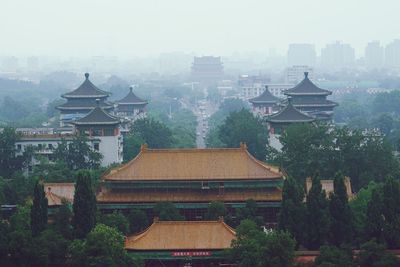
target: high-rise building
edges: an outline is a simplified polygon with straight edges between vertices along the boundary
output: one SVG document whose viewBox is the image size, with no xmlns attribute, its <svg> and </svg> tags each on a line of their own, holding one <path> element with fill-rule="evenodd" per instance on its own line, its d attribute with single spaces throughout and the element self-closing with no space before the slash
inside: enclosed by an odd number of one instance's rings
<svg viewBox="0 0 400 267">
<path fill-rule="evenodd" d="M 391 67 L 400 68 L 400 39 L 396 39 L 387 45 L 385 49 L 385 64 L 387 67 Z"/>
<path fill-rule="evenodd" d="M 315 48 L 313 44 L 290 44 L 289 47 L 287 54 L 287 58 L 288 64 L 289 66 L 296 65 L 303 65 L 314 66 L 316 62 L 316 53 Z"/>
<path fill-rule="evenodd" d="M 365 49 L 365 63 L 368 68 L 379 68 L 383 66 L 384 60 L 384 48 L 381 46 L 379 41 L 373 41 L 368 43 Z"/>
<path fill-rule="evenodd" d="M 303 80 L 304 76 L 304 73 L 307 72 L 308 74 L 309 79 L 312 80 L 314 79 L 314 70 L 312 67 L 305 65 L 296 65 L 294 66 L 288 67 L 286 70 L 286 82 L 290 84 L 296 84 Z"/>
<path fill-rule="evenodd" d="M 331 44 L 327 44 L 326 47 L 321 50 L 321 66 L 329 68 L 339 68 L 348 67 L 354 65 L 355 61 L 355 50 L 349 44 L 345 44 L 338 41 Z"/>
</svg>

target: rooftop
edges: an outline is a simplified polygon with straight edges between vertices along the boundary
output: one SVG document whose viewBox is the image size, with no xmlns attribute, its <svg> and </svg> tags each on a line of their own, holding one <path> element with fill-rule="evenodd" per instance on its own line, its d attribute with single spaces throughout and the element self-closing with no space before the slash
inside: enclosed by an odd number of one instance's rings
<svg viewBox="0 0 400 267">
<path fill-rule="evenodd" d="M 264 92 L 260 95 L 254 98 L 249 99 L 249 102 L 254 103 L 278 103 L 279 101 L 279 99 L 271 94 L 272 93 L 268 90 L 268 86 L 265 86 L 265 88 Z"/>
<path fill-rule="evenodd" d="M 304 72 L 304 78 L 299 84 L 292 88 L 285 91 L 284 94 L 289 96 L 300 95 L 328 95 L 332 94 L 332 92 L 328 90 L 322 89 L 316 86 L 308 77 L 308 72 Z"/>
<path fill-rule="evenodd" d="M 85 73 L 85 79 L 83 83 L 76 89 L 70 92 L 63 95 L 62 96 L 62 97 L 67 98 L 102 98 L 107 97 L 111 94 L 107 92 L 100 89 L 93 84 L 89 79 L 89 73 Z"/>
<path fill-rule="evenodd" d="M 139 181 L 162 180 L 230 180 L 280 179 L 284 176 L 275 168 L 254 158 L 247 150 L 246 144 L 242 144 L 240 148 L 184 149 L 148 149 L 146 145 L 143 145 L 140 153 L 132 160 L 121 167 L 114 169 L 107 175 L 102 178 L 106 181 Z"/>
<path fill-rule="evenodd" d="M 67 102 L 56 107 L 57 109 L 62 110 L 80 110 L 85 109 L 90 110 L 96 107 L 96 103 L 86 103 L 88 102 L 82 103 L 78 103 L 70 101 Z M 101 102 L 100 105 L 103 109 L 112 109 L 113 107 L 114 106 L 110 103 L 105 102 Z"/>
<path fill-rule="evenodd" d="M 62 204 L 62 200 L 65 199 L 68 203 L 72 203 L 73 201 L 75 190 L 75 184 L 73 183 L 44 183 L 44 188 L 49 207 L 54 206 L 58 206 Z"/>
<path fill-rule="evenodd" d="M 98 105 L 97 107 L 96 107 L 89 113 L 85 116 L 73 122 L 74 125 L 116 125 L 120 123 L 120 121 L 118 118 L 111 115 L 106 112 Z"/>
<path fill-rule="evenodd" d="M 311 122 L 315 120 L 315 118 L 308 115 L 295 108 L 291 102 L 291 100 L 289 100 L 287 105 L 284 109 L 277 113 L 269 116 L 265 119 L 269 122 L 276 123 L 284 123 L 303 122 Z"/>
<path fill-rule="evenodd" d="M 229 248 L 236 235 L 235 231 L 221 220 L 219 221 L 161 221 L 155 220 L 151 226 L 141 233 L 127 237 L 125 244 L 125 249 L 132 250 L 178 250 L 199 249 L 220 250 Z"/>
<path fill-rule="evenodd" d="M 134 104 L 139 105 L 147 104 L 148 102 L 136 96 L 133 92 L 133 88 L 131 86 L 129 89 L 129 93 L 122 99 L 116 102 L 119 104 L 127 105 L 130 104 Z"/>
</svg>

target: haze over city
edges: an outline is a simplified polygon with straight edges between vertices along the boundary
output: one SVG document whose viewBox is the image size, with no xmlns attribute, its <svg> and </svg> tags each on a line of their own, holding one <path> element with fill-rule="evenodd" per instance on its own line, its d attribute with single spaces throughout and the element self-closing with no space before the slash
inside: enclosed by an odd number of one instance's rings
<svg viewBox="0 0 400 267">
<path fill-rule="evenodd" d="M 110 56 L 126 57 L 153 56 L 163 53 L 176 51 L 201 55 L 218 55 L 227 56 L 233 53 L 255 52 L 268 54 L 270 48 L 275 49 L 277 54 L 284 55 L 290 43 L 310 43 L 316 45 L 317 53 L 328 43 L 338 40 L 351 44 L 356 50 L 356 56 L 361 55 L 367 43 L 372 40 L 379 40 L 385 45 L 400 36 L 395 26 L 400 24 L 400 18 L 397 13 L 400 3 L 395 0 L 372 1 L 374 0 L 354 1 L 339 0 L 333 1 L 307 0 L 299 1 L 284 0 L 280 1 L 264 1 L 260 0 L 238 1 L 221 0 L 189 1 L 172 0 L 168 1 L 139 1 L 77 0 L 63 1 L 42 0 L 36 1 L 2 0 L 0 12 L 0 55 L 69 57 Z"/>
</svg>

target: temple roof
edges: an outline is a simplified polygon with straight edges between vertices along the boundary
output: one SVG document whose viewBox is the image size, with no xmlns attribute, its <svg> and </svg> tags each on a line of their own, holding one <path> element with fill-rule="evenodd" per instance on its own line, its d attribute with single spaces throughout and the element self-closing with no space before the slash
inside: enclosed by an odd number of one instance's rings
<svg viewBox="0 0 400 267">
<path fill-rule="evenodd" d="M 62 110 L 81 110 L 83 109 L 90 110 L 96 107 L 96 103 L 90 103 L 92 102 L 86 103 L 77 103 L 73 101 L 69 101 L 56 107 L 57 109 Z M 113 107 L 114 106 L 110 103 L 106 102 L 101 102 L 100 105 L 103 109 L 112 109 Z"/>
<path fill-rule="evenodd" d="M 133 89 L 132 87 L 128 88 L 130 89 L 129 93 L 123 98 L 121 100 L 117 101 L 118 104 L 127 105 L 131 104 L 132 105 L 140 105 L 147 104 L 148 102 L 140 98 L 133 93 Z"/>
<path fill-rule="evenodd" d="M 159 221 L 155 220 L 151 226 L 144 231 L 136 235 L 128 236 L 125 242 L 125 249 L 132 250 L 185 250 L 196 249 L 221 250 L 229 248 L 232 242 L 236 237 L 235 231 L 221 220 L 219 221 Z"/>
<path fill-rule="evenodd" d="M 83 83 L 76 89 L 70 92 L 63 95 L 62 96 L 62 97 L 67 98 L 102 98 L 107 97 L 111 94 L 110 93 L 102 90 L 95 86 L 89 79 L 89 73 L 85 73 L 85 79 Z"/>
<path fill-rule="evenodd" d="M 249 99 L 249 102 L 254 103 L 275 103 L 279 102 L 279 99 L 273 95 L 271 93 L 268 89 L 268 86 L 265 86 L 265 88 L 264 92 L 260 95 L 254 98 Z"/>
<path fill-rule="evenodd" d="M 44 188 L 46 197 L 48 200 L 48 205 L 49 207 L 62 205 L 62 200 L 65 199 L 68 203 L 72 203 L 73 201 L 75 190 L 75 184 L 73 183 L 44 183 Z"/>
<path fill-rule="evenodd" d="M 266 118 L 267 122 L 278 123 L 283 123 L 302 122 L 311 122 L 315 120 L 315 118 L 308 115 L 295 108 L 291 102 L 292 101 L 289 101 L 286 107 L 279 112 L 271 115 Z"/>
<path fill-rule="evenodd" d="M 309 80 L 308 76 L 308 72 L 304 72 L 304 78 L 299 84 L 292 88 L 285 91 L 284 94 L 289 96 L 300 95 L 328 95 L 332 94 L 332 92 L 328 90 L 322 89 L 318 87 L 312 82 Z"/>
<path fill-rule="evenodd" d="M 115 125 L 120 123 L 120 121 L 118 118 L 111 115 L 104 111 L 101 107 L 97 106 L 85 116 L 73 122 L 72 123 L 72 124 L 79 125 Z"/>
<path fill-rule="evenodd" d="M 142 146 L 141 152 L 132 160 L 121 167 L 114 169 L 102 178 L 106 181 L 137 181 L 160 180 L 229 180 L 281 179 L 282 175 L 278 170 L 256 159 L 248 152 L 245 144 L 242 144 L 240 148 L 184 149 L 148 149 L 146 145 Z"/>
</svg>

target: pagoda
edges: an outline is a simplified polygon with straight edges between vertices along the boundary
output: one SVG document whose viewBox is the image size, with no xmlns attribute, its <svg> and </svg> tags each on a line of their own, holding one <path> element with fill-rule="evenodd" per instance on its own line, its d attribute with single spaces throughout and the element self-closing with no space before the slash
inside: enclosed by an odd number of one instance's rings
<svg viewBox="0 0 400 267">
<path fill-rule="evenodd" d="M 315 116 L 317 120 L 331 120 L 333 113 L 333 108 L 339 104 L 332 101 L 327 100 L 327 96 L 332 94 L 332 92 L 328 90 L 322 89 L 316 86 L 308 77 L 308 72 L 304 72 L 304 78 L 299 84 L 292 88 L 285 91 L 284 94 L 287 96 L 292 98 L 292 105 L 299 110 L 308 114 L 312 116 Z"/>
<path fill-rule="evenodd" d="M 249 99 L 249 102 L 252 103 L 253 109 L 253 113 L 257 114 L 262 116 L 271 114 L 278 109 L 279 98 L 278 98 L 271 94 L 272 93 L 268 90 L 268 86 L 265 86 L 265 88 L 264 92 L 260 95 L 254 98 Z"/>
<path fill-rule="evenodd" d="M 122 136 L 120 130 L 120 119 L 109 114 L 100 106 L 100 100 L 97 100 L 97 106 L 85 116 L 72 122 L 75 127 L 75 134 L 88 137 L 91 142 L 93 149 L 103 155 L 101 166 L 107 166 L 114 163 L 122 163 L 123 156 L 122 155 Z"/>
<path fill-rule="evenodd" d="M 83 117 L 96 107 L 96 100 L 99 100 L 100 106 L 105 110 L 109 111 L 113 109 L 113 105 L 105 101 L 111 94 L 107 92 L 100 89 L 93 84 L 89 79 L 89 73 L 85 73 L 85 79 L 83 83 L 76 89 L 61 96 L 67 100 L 67 102 L 63 104 L 55 107 L 61 111 L 60 118 L 60 126 L 62 127 L 71 125 L 71 123 L 78 119 Z"/>
<path fill-rule="evenodd" d="M 115 112 L 117 116 L 126 118 L 132 121 L 145 116 L 145 108 L 148 103 L 147 101 L 140 98 L 134 94 L 133 89 L 134 88 L 130 87 L 129 92 L 125 97 L 115 103 L 117 103 L 116 111 Z"/>
</svg>

